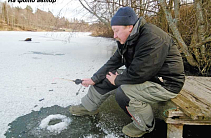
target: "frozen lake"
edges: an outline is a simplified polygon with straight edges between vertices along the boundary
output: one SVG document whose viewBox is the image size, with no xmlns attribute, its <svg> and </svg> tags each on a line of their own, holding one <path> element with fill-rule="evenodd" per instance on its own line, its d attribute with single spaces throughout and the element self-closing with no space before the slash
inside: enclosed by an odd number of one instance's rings
<svg viewBox="0 0 211 138">
<path fill-rule="evenodd" d="M 51 114 L 62 114 L 62 111 L 68 115 L 68 106 L 80 103 L 80 99 L 86 94 L 88 88 L 86 88 L 68 81 L 59 79 L 58 78 L 72 79 L 83 78 L 90 78 L 108 59 L 112 55 L 113 51 L 116 47 L 116 43 L 112 39 L 89 36 L 89 33 L 78 33 L 56 32 L 6 32 L 2 31 L 0 34 L 0 85 L 0 91 L 1 95 L 0 106 L 0 137 L 5 137 L 5 133 L 7 132 L 7 137 L 27 137 L 30 135 L 36 137 L 35 130 L 32 133 L 26 130 L 28 126 L 21 128 L 24 124 L 23 124 L 19 123 L 28 120 L 33 117 L 35 122 L 30 125 L 39 124 L 41 120 Z M 36 116 L 30 117 L 30 114 L 38 113 L 42 110 L 49 110 L 55 110 L 55 112 L 47 113 L 41 116 Z M 12 122 L 17 122 L 20 118 L 24 119 L 18 123 L 21 125 L 15 127 Z M 83 137 L 95 135 L 94 131 L 89 134 L 85 133 Z M 33 40 L 30 42 L 22 41 L 29 37 Z M 11 130 L 13 129 L 20 129 L 19 131 Z M 105 132 L 105 136 L 111 134 Z M 86 120 L 82 120 L 89 122 L 89 118 Z M 31 126 L 30 129 L 35 129 L 33 127 Z M 30 124 L 30 122 L 26 122 L 26 124 Z M 84 127 L 82 125 L 79 130 Z M 50 133 L 45 135 L 50 136 Z"/>
<path fill-rule="evenodd" d="M 10 32 L 0 31 L 0 92 L 1 96 L 0 105 L 0 138 L 16 138 L 20 137 L 25 138 L 113 138 L 126 137 L 121 131 L 123 126 L 131 122 L 130 118 L 120 109 L 112 96 L 105 101 L 100 108 L 100 112 L 97 116 L 91 117 L 77 117 L 70 115 L 68 108 L 72 105 L 80 104 L 80 99 L 87 93 L 88 89 L 80 85 L 76 85 L 72 82 L 63 79 L 78 79 L 89 78 L 109 59 L 116 47 L 116 42 L 112 39 L 97 37 L 91 37 L 89 33 L 46 32 Z M 206 137 L 210 135 L 210 127 L 204 126 L 185 126 L 184 131 L 184 138 Z M 156 125 L 155 129 L 152 133 L 144 135 L 144 138 L 166 138 L 166 124 L 160 120 L 156 120 Z M 33 40 L 30 42 L 22 41 L 29 37 Z M 158 105 L 157 111 L 163 111 L 162 107 Z M 158 115 L 163 114 L 158 112 Z"/>
</svg>

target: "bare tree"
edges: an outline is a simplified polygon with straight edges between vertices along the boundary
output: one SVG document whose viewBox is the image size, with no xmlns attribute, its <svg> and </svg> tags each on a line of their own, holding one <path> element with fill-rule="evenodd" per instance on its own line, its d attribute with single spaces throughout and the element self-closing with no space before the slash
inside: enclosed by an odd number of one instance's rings
<svg viewBox="0 0 211 138">
<path fill-rule="evenodd" d="M 100 4 L 96 1 L 95 1 L 90 2 L 93 4 L 91 5 L 85 0 L 83 0 L 83 3 L 82 0 L 79 0 L 79 1 L 84 8 L 89 12 L 99 19 L 99 21 L 100 21 L 106 25 L 107 26 L 109 26 L 109 24 L 108 20 L 105 16 L 104 17 L 102 13 L 104 13 L 104 11 L 102 11 L 103 9 L 102 10 L 101 8 L 101 12 L 99 12 L 100 9 L 97 9 L 103 5 L 98 5 Z M 111 8 L 109 7 L 111 6 L 107 5 L 109 9 Z M 108 4 L 110 2 L 107 0 Z M 102 15 L 99 15 L 100 13 Z M 114 10 L 114 5 L 113 8 Z M 105 8 L 104 10 L 106 10 Z M 98 12 L 99 14 L 97 14 Z"/>
<path fill-rule="evenodd" d="M 164 12 L 170 28 L 172 32 L 183 52 L 187 60 L 190 65 L 198 67 L 201 73 L 201 74 L 205 74 L 210 68 L 211 64 L 210 56 L 210 52 L 208 49 L 206 52 L 206 46 L 204 45 L 211 42 L 211 36 L 206 37 L 207 31 L 208 31 L 206 26 L 209 26 L 210 23 L 205 21 L 202 5 L 202 0 L 197 0 L 193 3 L 194 5 L 196 16 L 196 23 L 194 32 L 192 36 L 191 44 L 188 47 L 182 38 L 180 32 L 179 32 L 177 27 L 173 20 L 172 15 L 169 9 L 165 8 L 167 7 L 166 1 L 164 0 L 159 0 L 159 2 Z M 177 4 L 179 3 L 177 1 L 173 1 Z M 175 17 L 178 18 L 178 17 L 179 16 Z"/>
<path fill-rule="evenodd" d="M 193 66 L 197 66 L 197 63 L 190 52 L 189 53 L 188 48 L 187 46 L 183 40 L 179 31 L 178 30 L 178 29 L 173 21 L 173 20 L 170 10 L 169 10 L 165 7 L 167 7 L 166 1 L 164 0 L 159 0 L 161 6 L 164 12 L 170 28 L 171 28 L 172 31 L 174 36 L 176 39 L 178 43 L 182 49 L 182 51 L 185 55 L 185 56 L 190 64 Z"/>
<path fill-rule="evenodd" d="M 180 15 L 180 10 L 179 12 L 180 5 L 180 1 L 178 0 L 174 0 L 174 9 L 175 19 L 175 23 L 178 28 L 178 26 Z"/>
</svg>

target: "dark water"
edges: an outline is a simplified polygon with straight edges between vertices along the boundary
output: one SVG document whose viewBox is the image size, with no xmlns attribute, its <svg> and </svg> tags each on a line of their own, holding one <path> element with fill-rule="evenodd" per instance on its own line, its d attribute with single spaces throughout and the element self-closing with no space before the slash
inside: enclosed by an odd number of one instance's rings
<svg viewBox="0 0 211 138">
<path fill-rule="evenodd" d="M 64 108 L 56 105 L 51 107 L 43 108 L 39 111 L 33 111 L 29 114 L 20 117 L 16 119 L 16 120 L 9 124 L 10 127 L 5 134 L 6 138 L 16 138 L 20 137 L 25 138 L 86 138 L 84 137 L 93 138 L 102 138 L 106 137 L 109 138 L 116 137 L 129 138 L 121 132 L 122 127 L 127 124 L 131 122 L 131 119 L 120 109 L 115 101 L 113 96 L 112 96 L 104 102 L 100 108 L 100 112 L 98 115 L 91 117 L 79 117 L 73 116 L 68 112 L 69 107 Z M 38 129 L 41 121 L 48 116 L 53 114 L 61 114 L 66 116 L 70 118 L 71 122 L 68 127 L 59 134 L 50 132 L 44 129 Z M 211 126 L 186 126 L 185 124 L 183 135 L 184 138 L 211 138 Z M 166 134 L 167 126 L 163 120 L 156 118 L 156 126 L 153 132 L 144 135 L 143 138 L 166 138 Z M 160 111 L 156 109 L 155 112 L 155 116 L 162 115 Z M 162 110 L 163 112 L 164 106 L 161 104 L 152 107 L 157 108 L 156 106 L 160 106 L 160 110 Z M 56 119 L 56 122 L 48 125 L 53 125 L 60 121 Z"/>
</svg>

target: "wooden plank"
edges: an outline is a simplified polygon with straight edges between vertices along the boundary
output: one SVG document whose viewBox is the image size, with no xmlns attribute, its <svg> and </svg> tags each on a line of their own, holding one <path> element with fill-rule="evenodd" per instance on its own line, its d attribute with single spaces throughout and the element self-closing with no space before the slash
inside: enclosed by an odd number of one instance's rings
<svg viewBox="0 0 211 138">
<path fill-rule="evenodd" d="M 209 120 L 210 118 L 210 117 L 207 112 L 204 111 L 198 106 L 194 103 L 187 99 L 187 98 L 180 94 L 179 93 L 177 97 L 172 99 L 173 102 L 178 105 L 183 112 L 188 116 L 194 120 L 200 119 L 205 120 Z"/>
<path fill-rule="evenodd" d="M 200 108 L 201 107 L 199 107 L 187 99 L 183 95 L 179 94 L 176 98 L 172 99 L 173 102 L 178 105 L 185 114 L 190 117 L 194 120 L 201 118 L 204 118 L 205 116 L 206 115 L 202 114 L 202 112 Z"/>
<path fill-rule="evenodd" d="M 182 137 L 183 133 L 183 125 L 181 124 L 167 124 L 167 138 L 184 138 Z"/>
<path fill-rule="evenodd" d="M 208 104 L 205 100 L 201 99 L 195 95 L 191 92 L 187 91 L 183 89 L 180 93 L 182 95 L 192 102 L 198 106 L 203 110 L 207 112 L 210 112 L 211 110 L 211 106 L 210 108 L 209 102 Z"/>
<path fill-rule="evenodd" d="M 174 119 L 170 118 L 166 118 L 165 121 L 167 123 L 172 124 L 176 124 L 191 125 L 211 125 L 211 120 L 193 120 L 189 118 L 182 118 L 184 119 L 176 118 Z"/>
<path fill-rule="evenodd" d="M 189 77 L 191 76 L 187 77 L 183 88 L 176 98 L 172 99 L 172 100 L 176 105 L 180 107 L 180 108 L 186 115 L 190 117 L 194 120 L 198 119 L 207 120 L 211 119 L 211 77 Z"/>
<path fill-rule="evenodd" d="M 206 105 L 211 108 L 211 77 L 199 77 L 187 76 L 185 82 L 184 87 L 183 85 L 183 90 L 181 92 L 184 90 L 185 92 L 190 94 L 197 99 L 197 101 L 202 103 Z"/>
<path fill-rule="evenodd" d="M 175 110 L 167 110 L 166 115 L 166 116 L 170 118 L 175 117 L 181 117 L 186 115 L 180 110 L 178 109 Z"/>
</svg>

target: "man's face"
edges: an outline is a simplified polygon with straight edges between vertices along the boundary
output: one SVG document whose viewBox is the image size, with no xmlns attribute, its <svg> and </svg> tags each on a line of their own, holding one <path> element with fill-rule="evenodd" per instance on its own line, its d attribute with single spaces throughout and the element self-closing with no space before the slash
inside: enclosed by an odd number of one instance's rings
<svg viewBox="0 0 211 138">
<path fill-rule="evenodd" d="M 133 28 L 133 25 L 128 25 L 130 26 L 112 26 L 112 29 L 114 33 L 114 38 L 122 44 L 124 44 L 125 43 Z"/>
</svg>

